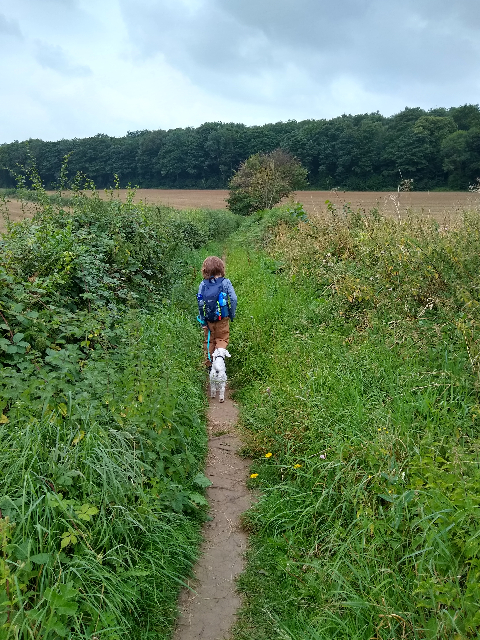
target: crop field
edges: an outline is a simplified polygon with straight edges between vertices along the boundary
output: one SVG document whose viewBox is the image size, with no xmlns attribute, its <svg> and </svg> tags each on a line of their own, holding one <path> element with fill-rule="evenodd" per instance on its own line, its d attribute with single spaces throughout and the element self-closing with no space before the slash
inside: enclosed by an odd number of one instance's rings
<svg viewBox="0 0 480 640">
<path fill-rule="evenodd" d="M 11 200 L 7 202 L 8 216 L 12 222 L 16 222 L 30 216 L 28 204 L 27 206 L 22 206 L 22 203 L 16 200 Z M 0 231 L 5 231 L 5 225 L 2 217 L 0 220 Z"/>
<path fill-rule="evenodd" d="M 350 192 L 334 190 L 330 191 L 297 191 L 291 198 L 300 202 L 308 213 L 318 212 L 324 210 L 326 201 L 334 203 L 336 207 L 350 206 L 353 210 L 362 209 L 368 210 L 376 208 L 389 215 L 402 215 L 409 211 L 430 215 L 441 222 L 447 217 L 455 216 L 479 203 L 479 195 L 465 192 Z M 149 204 L 159 204 L 169 205 L 179 209 L 200 208 L 225 209 L 228 190 L 185 190 L 139 189 L 136 193 L 136 199 L 141 200 Z M 122 198 L 126 198 L 127 190 L 120 190 L 119 194 Z"/>
<path fill-rule="evenodd" d="M 464 192 L 350 192 L 334 190 L 330 191 L 298 191 L 291 198 L 300 202 L 308 213 L 318 213 L 325 210 L 327 199 L 338 208 L 349 207 L 353 210 L 363 209 L 367 211 L 377 208 L 386 215 L 403 216 L 410 211 L 431 216 L 442 223 L 447 219 L 452 222 L 464 211 L 480 205 L 480 195 Z M 137 189 L 135 200 L 154 205 L 160 204 L 182 209 L 202 208 L 207 209 L 226 209 L 227 190 L 146 189 Z M 21 204 L 12 198 L 7 204 L 10 217 L 13 222 L 31 214 L 31 205 L 22 208 Z M 128 192 L 125 188 L 115 192 L 124 202 Z M 100 198 L 110 198 L 110 192 L 100 191 Z M 0 219 L 0 230 L 4 229 L 3 223 Z"/>
</svg>

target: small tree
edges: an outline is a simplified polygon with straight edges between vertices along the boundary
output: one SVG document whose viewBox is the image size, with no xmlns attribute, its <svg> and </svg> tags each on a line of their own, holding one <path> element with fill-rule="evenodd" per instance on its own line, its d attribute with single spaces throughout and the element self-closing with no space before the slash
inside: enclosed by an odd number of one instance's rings
<svg viewBox="0 0 480 640">
<path fill-rule="evenodd" d="M 258 210 L 271 209 L 294 190 L 304 188 L 307 183 L 307 171 L 293 155 L 280 149 L 277 149 L 269 153 L 256 153 L 243 162 L 229 182 L 230 195 L 227 199 L 227 206 L 232 212 L 243 215 L 248 215 Z"/>
</svg>

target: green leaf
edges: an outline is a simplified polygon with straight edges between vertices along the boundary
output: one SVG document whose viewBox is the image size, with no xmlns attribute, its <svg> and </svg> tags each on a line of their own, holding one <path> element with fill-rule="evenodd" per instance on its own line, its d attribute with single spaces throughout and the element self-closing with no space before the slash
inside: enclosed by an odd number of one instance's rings
<svg viewBox="0 0 480 640">
<path fill-rule="evenodd" d="M 45 631 L 51 631 L 55 632 L 59 636 L 64 638 L 67 634 L 67 629 L 56 617 L 52 617 L 50 621 L 44 626 Z"/>
<path fill-rule="evenodd" d="M 14 343 L 18 343 L 23 339 L 24 335 L 23 333 L 16 333 L 13 337 L 13 341 Z"/>
<path fill-rule="evenodd" d="M 71 544 L 76 544 L 78 540 L 75 534 L 71 532 L 65 532 L 62 534 L 61 545 L 61 550 Z"/>
<path fill-rule="evenodd" d="M 199 472 L 200 473 L 197 473 L 193 479 L 193 482 L 197 485 L 203 488 L 206 488 L 212 485 L 212 483 L 203 473 Z"/>
<path fill-rule="evenodd" d="M 394 498 L 392 495 L 384 494 L 378 494 L 378 498 L 379 497 L 387 501 L 392 503 L 394 502 Z"/>
<path fill-rule="evenodd" d="M 15 345 L 10 344 L 10 345 L 4 348 L 4 350 L 8 353 L 17 353 L 20 349 Z"/>
<path fill-rule="evenodd" d="M 75 602 L 67 602 L 64 604 L 56 607 L 56 611 L 61 614 L 64 615 L 74 615 L 76 612 L 78 608 L 78 604 Z"/>
<path fill-rule="evenodd" d="M 92 515 L 97 515 L 99 511 L 97 507 L 87 503 L 76 509 L 75 510 L 78 518 L 86 521 L 90 521 Z"/>
<path fill-rule="evenodd" d="M 71 541 L 70 536 L 68 533 L 65 537 L 62 537 L 61 544 L 61 549 L 65 548 L 66 547 L 70 544 Z"/>
<path fill-rule="evenodd" d="M 191 501 L 200 506 L 209 506 L 209 504 L 205 497 L 199 494 L 194 492 L 189 494 L 189 497 Z"/>
<path fill-rule="evenodd" d="M 47 553 L 41 553 L 30 557 L 30 561 L 37 564 L 47 564 L 51 557 L 51 554 Z"/>
</svg>

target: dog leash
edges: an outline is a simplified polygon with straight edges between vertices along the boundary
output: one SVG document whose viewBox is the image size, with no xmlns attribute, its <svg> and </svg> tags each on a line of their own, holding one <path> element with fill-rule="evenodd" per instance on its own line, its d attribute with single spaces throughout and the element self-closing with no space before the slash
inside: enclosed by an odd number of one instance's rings
<svg viewBox="0 0 480 640">
<path fill-rule="evenodd" d="M 200 318 L 200 316 L 197 316 L 197 320 L 201 325 L 203 327 L 207 326 L 208 328 L 207 349 L 208 358 L 210 362 L 212 361 L 209 350 L 211 332 L 209 327 L 208 327 L 208 323 L 207 323 Z"/>
</svg>

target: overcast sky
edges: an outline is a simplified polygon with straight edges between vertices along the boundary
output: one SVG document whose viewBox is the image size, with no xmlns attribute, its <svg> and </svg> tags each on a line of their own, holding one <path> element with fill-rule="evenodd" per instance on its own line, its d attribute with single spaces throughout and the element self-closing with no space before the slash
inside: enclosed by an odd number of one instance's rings
<svg viewBox="0 0 480 640">
<path fill-rule="evenodd" d="M 0 143 L 39 137 L 45 140 L 90 136 L 101 132 L 118 137 L 135 130 L 197 126 L 206 121 L 241 122 L 251 125 L 290 119 L 329 118 L 346 113 L 380 112 L 388 116 L 410 106 L 430 108 L 480 102 L 480 0 L 14 0 L 0 0 Z"/>
</svg>

